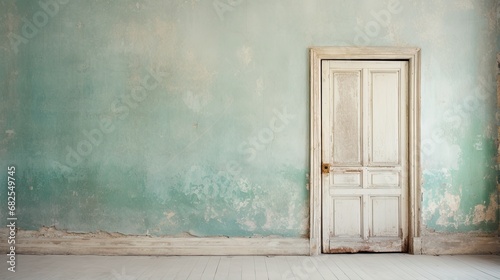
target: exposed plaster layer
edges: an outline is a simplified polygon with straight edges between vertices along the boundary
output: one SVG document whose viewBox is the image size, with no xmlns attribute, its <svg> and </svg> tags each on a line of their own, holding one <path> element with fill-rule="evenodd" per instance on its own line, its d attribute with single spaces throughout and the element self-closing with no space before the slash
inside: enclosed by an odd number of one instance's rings
<svg viewBox="0 0 500 280">
<path fill-rule="evenodd" d="M 474 211 L 473 224 L 479 224 L 485 222 L 483 223 L 493 222 L 497 221 L 498 208 L 498 204 L 497 201 L 498 197 L 497 194 L 491 194 L 490 197 L 488 206 L 482 204 L 477 205 L 474 207 Z"/>
<path fill-rule="evenodd" d="M 427 225 L 424 229 L 424 233 L 436 232 L 460 232 L 468 229 L 476 233 L 478 231 L 472 230 L 478 226 L 483 226 L 489 228 L 489 231 L 496 230 L 498 221 L 498 214 L 497 193 L 490 194 L 485 200 L 478 200 L 464 194 L 472 192 L 470 189 L 465 189 L 464 184 L 459 184 L 458 188 L 454 186 L 451 172 L 443 170 L 438 176 L 425 173 L 425 180 L 439 186 L 430 191 L 425 191 L 423 195 L 427 202 L 426 206 L 423 210 L 423 223 Z"/>
</svg>

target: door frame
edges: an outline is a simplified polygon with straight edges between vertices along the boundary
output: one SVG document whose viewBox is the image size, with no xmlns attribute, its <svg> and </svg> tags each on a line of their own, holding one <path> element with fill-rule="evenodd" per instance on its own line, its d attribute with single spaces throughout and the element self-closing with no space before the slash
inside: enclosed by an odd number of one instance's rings
<svg viewBox="0 0 500 280">
<path fill-rule="evenodd" d="M 408 111 L 408 197 L 408 237 L 409 241 L 408 248 L 410 254 L 421 254 L 421 242 L 420 213 L 421 191 L 420 184 L 421 180 L 420 159 L 420 49 L 412 47 L 311 47 L 310 52 L 310 179 L 309 183 L 310 199 L 310 228 L 309 232 L 310 250 L 310 255 L 318 255 L 322 253 L 322 213 L 321 208 L 322 204 L 321 155 L 322 150 L 321 105 L 321 60 L 408 60 Z"/>
</svg>

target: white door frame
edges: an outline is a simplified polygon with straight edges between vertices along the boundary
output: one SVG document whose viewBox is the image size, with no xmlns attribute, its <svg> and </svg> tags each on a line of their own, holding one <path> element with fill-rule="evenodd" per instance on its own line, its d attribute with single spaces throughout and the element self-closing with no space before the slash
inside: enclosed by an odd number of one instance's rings
<svg viewBox="0 0 500 280">
<path fill-rule="evenodd" d="M 420 205 L 421 197 L 420 182 L 421 178 L 420 163 L 420 49 L 408 47 L 315 47 L 310 49 L 310 168 L 310 229 L 309 233 L 310 245 L 310 255 L 322 254 L 322 238 L 321 234 L 322 218 L 321 208 L 322 204 L 321 189 L 321 151 L 322 145 L 321 134 L 321 60 L 405 60 L 409 61 L 408 78 L 409 86 L 408 95 L 408 152 L 408 190 L 409 211 L 408 224 L 409 252 L 415 254 L 421 254 L 420 225 Z"/>
</svg>

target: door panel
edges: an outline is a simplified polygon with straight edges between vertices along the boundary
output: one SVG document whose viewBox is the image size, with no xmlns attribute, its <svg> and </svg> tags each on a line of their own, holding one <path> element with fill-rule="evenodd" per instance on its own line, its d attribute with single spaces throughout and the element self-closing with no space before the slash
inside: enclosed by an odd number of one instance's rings
<svg viewBox="0 0 500 280">
<path fill-rule="evenodd" d="M 333 225 L 333 234 L 340 237 L 345 236 L 352 236 L 361 237 L 362 226 L 360 222 L 361 216 L 361 197 L 338 197 L 333 200 L 333 212 L 335 213 L 334 218 Z"/>
<path fill-rule="evenodd" d="M 327 60 L 322 62 L 322 159 L 324 163 L 331 163 L 329 172 L 324 173 L 322 178 L 323 200 L 323 253 L 341 252 L 373 251 L 378 252 L 405 251 L 407 246 L 407 215 L 408 211 L 407 198 L 407 127 L 407 62 L 397 61 L 341 61 Z"/>
<path fill-rule="evenodd" d="M 391 171 L 390 172 L 386 171 L 370 171 L 369 174 L 369 183 L 368 181 L 369 187 L 375 188 L 378 187 L 386 188 L 389 187 L 399 187 L 400 181 L 400 176 L 399 172 Z"/>
<path fill-rule="evenodd" d="M 359 70 L 352 72 L 332 72 L 331 87 L 335 93 L 332 97 L 332 105 L 335 109 L 331 111 L 333 115 L 332 118 L 332 127 L 337 131 L 333 136 L 333 143 L 339 143 L 333 146 L 333 163 L 341 163 L 345 165 L 361 165 L 361 153 L 360 149 L 361 129 L 361 107 L 360 82 L 361 74 Z"/>
<path fill-rule="evenodd" d="M 335 186 L 342 187 L 361 187 L 362 185 L 362 176 L 361 172 L 354 172 L 352 173 L 333 173 L 331 177 L 333 179 L 333 183 L 331 184 L 334 188 Z"/>
<path fill-rule="evenodd" d="M 390 197 L 386 196 L 384 197 L 371 197 L 371 204 L 372 207 L 371 212 L 371 226 L 372 230 L 370 236 L 377 237 L 392 236 L 397 237 L 399 233 L 399 227 L 400 229 L 399 220 L 399 197 Z"/>
<path fill-rule="evenodd" d="M 394 165 L 400 163 L 399 153 L 399 149 L 395 148 L 399 146 L 399 131 L 400 127 L 399 122 L 399 110 L 398 106 L 390 106 L 399 103 L 399 71 L 395 70 L 391 72 L 384 72 L 370 71 L 369 90 L 368 88 L 370 112 L 369 121 L 371 121 L 369 134 L 370 140 L 369 148 L 370 150 L 369 165 Z"/>
</svg>

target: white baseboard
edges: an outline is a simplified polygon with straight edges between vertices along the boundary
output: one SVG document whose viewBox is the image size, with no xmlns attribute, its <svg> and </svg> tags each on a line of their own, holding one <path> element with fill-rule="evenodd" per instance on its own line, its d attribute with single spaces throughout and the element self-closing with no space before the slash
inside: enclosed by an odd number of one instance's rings
<svg viewBox="0 0 500 280">
<path fill-rule="evenodd" d="M 116 235 L 101 233 L 94 234 L 90 233 L 81 234 L 67 233 L 49 230 L 44 232 L 18 231 L 16 235 L 16 254 L 45 254 L 68 255 L 159 255 L 167 256 L 172 255 L 310 255 L 310 239 L 304 238 L 256 237 L 252 238 L 202 237 L 160 237 Z M 435 255 L 456 254 L 500 254 L 500 236 L 476 236 L 464 234 L 433 234 L 415 238 L 410 243 L 410 253 L 415 254 Z M 6 229 L 0 229 L 0 252 L 8 253 L 7 233 Z"/>
<path fill-rule="evenodd" d="M 417 255 L 421 255 L 422 253 L 422 241 L 420 237 L 414 237 L 410 239 L 409 253 L 412 254 Z"/>
<path fill-rule="evenodd" d="M 309 238 L 244 238 L 206 237 L 202 238 L 192 237 L 159 237 L 137 236 L 122 236 L 102 235 L 92 236 L 88 234 L 69 234 L 65 236 L 33 236 L 21 231 L 16 238 L 16 254 L 45 254 L 68 255 L 162 255 L 279 255 L 309 255 Z M 8 254 L 8 247 L 5 230 L 0 233 L 1 239 L 0 250 Z"/>
<path fill-rule="evenodd" d="M 441 234 L 437 235 L 421 236 L 421 250 L 422 254 L 429 255 L 467 254 L 500 254 L 500 236 L 476 236 L 464 234 Z"/>
</svg>

